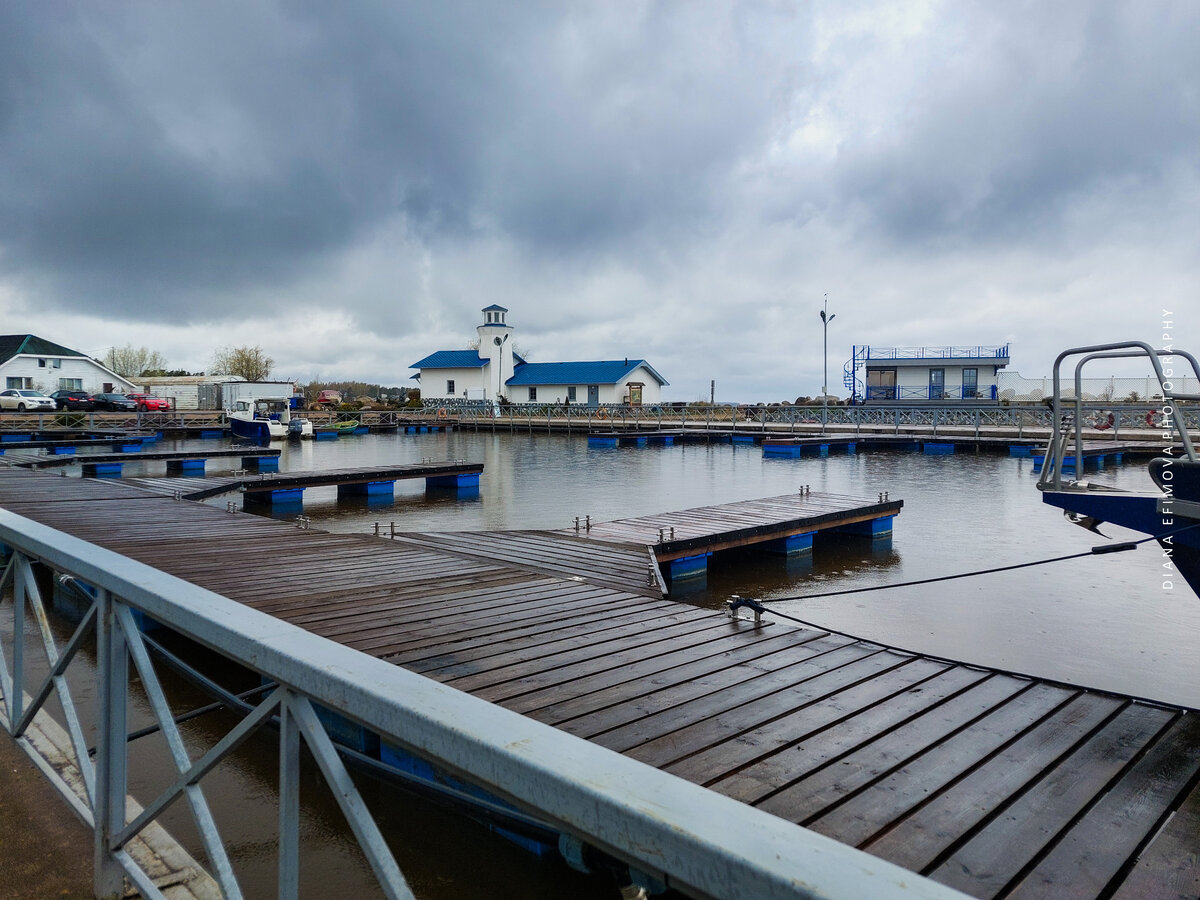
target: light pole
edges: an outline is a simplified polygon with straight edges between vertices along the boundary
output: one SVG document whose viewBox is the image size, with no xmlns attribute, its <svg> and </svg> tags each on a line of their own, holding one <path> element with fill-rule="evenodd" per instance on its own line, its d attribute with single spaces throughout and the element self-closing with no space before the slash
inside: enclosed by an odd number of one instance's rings
<svg viewBox="0 0 1200 900">
<path fill-rule="evenodd" d="M 828 297 L 827 292 L 824 296 L 824 307 L 819 313 L 823 326 L 823 375 L 822 398 L 822 432 L 827 422 L 827 399 L 828 395 L 827 386 L 827 333 L 828 325 L 837 315 L 827 315 Z"/>
</svg>

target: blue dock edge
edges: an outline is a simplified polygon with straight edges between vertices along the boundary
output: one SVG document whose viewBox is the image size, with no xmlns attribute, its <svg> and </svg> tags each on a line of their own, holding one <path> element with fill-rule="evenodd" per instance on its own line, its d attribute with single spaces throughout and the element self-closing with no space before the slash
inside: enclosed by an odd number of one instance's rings
<svg viewBox="0 0 1200 900">
<path fill-rule="evenodd" d="M 893 532 L 893 523 L 894 515 L 890 515 L 859 522 L 844 524 L 835 527 L 829 530 L 836 533 L 866 536 L 873 538 L 879 538 L 890 537 Z"/>
<path fill-rule="evenodd" d="M 206 459 L 202 458 L 196 459 L 168 460 L 166 467 L 168 474 L 187 474 L 204 476 L 206 464 Z"/>
<path fill-rule="evenodd" d="M 927 441 L 923 443 L 923 453 L 927 455 L 954 455 L 956 446 L 952 443 L 935 442 Z"/>
<path fill-rule="evenodd" d="M 675 581 L 701 577 L 707 575 L 707 559 L 712 555 L 711 551 L 700 554 L 673 559 L 668 562 L 668 574 L 671 580 Z"/>
<path fill-rule="evenodd" d="M 389 497 L 394 496 L 394 481 L 390 480 L 382 481 L 338 485 L 338 496 L 365 496 L 370 498 Z"/>
<path fill-rule="evenodd" d="M 478 489 L 480 482 L 479 473 L 466 473 L 455 475 L 435 476 L 426 478 L 426 488 L 454 488 L 465 489 L 473 488 Z"/>
<path fill-rule="evenodd" d="M 770 553 L 779 554 L 791 557 L 812 553 L 815 532 L 806 532 L 799 534 L 793 535 L 768 543 L 764 548 Z"/>
<path fill-rule="evenodd" d="M 292 488 L 266 491 L 247 491 L 244 495 L 243 503 L 252 505 L 293 506 L 298 507 L 302 505 L 304 488 Z"/>
</svg>

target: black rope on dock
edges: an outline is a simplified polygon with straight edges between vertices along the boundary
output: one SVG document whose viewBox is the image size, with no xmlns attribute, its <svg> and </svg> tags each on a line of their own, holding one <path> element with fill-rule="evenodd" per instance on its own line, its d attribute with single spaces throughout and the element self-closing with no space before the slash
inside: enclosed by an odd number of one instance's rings
<svg viewBox="0 0 1200 900">
<path fill-rule="evenodd" d="M 814 599 L 868 592 L 935 583 L 1009 571 L 1092 556 L 1134 550 L 1138 545 L 1163 538 L 1172 537 L 1183 532 L 1200 527 L 1200 523 L 1195 523 L 1155 536 L 1146 537 L 1138 540 L 1095 546 L 1086 551 L 1073 554 L 954 574 L 898 583 L 892 583 L 845 589 L 814 594 L 763 599 L 762 603 L 775 603 L 788 601 Z M 772 613 L 782 616 L 781 612 Z"/>
</svg>

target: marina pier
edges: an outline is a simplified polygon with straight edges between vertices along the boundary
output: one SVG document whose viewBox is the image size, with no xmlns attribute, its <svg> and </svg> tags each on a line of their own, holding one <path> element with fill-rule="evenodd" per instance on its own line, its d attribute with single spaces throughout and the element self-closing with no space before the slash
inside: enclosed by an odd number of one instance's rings
<svg viewBox="0 0 1200 900">
<path fill-rule="evenodd" d="M 648 577 L 649 544 L 669 544 L 669 524 L 640 545 L 629 542 L 631 524 L 592 524 L 593 537 L 561 529 L 544 540 L 539 534 L 397 534 L 395 539 L 297 529 L 289 523 L 162 497 L 115 480 L 66 479 L 17 469 L 0 470 L 0 527 L 10 547 L 21 543 L 50 566 L 70 569 L 67 551 L 46 549 L 52 533 L 62 548 L 84 540 L 120 558 L 143 563 L 209 594 L 309 635 L 303 653 L 350 666 L 350 651 L 375 666 L 363 686 L 391 671 L 415 678 L 399 696 L 419 696 L 427 679 L 440 704 L 462 691 L 481 704 L 458 723 L 491 721 L 488 708 L 518 717 L 514 735 L 548 748 L 561 738 L 584 742 L 544 770 L 554 785 L 518 787 L 490 763 L 483 784 L 500 795 L 550 805 L 529 811 L 687 891 L 772 897 L 795 895 L 767 873 L 780 864 L 797 878 L 821 877 L 810 865 L 820 836 L 847 854 L 820 896 L 938 894 L 920 875 L 973 896 L 1150 896 L 1195 871 L 1179 868 L 1177 845 L 1194 837 L 1200 805 L 1200 727 L 1189 709 L 918 654 L 763 613 L 761 622 L 663 599 Z M 622 830 L 569 809 L 584 781 L 633 786 L 644 796 L 666 796 L 624 764 L 636 762 L 690 782 L 689 801 L 711 797 L 721 839 L 690 819 L 632 842 L 656 847 L 654 864 L 614 836 Z M 337 699 L 359 695 L 311 675 L 302 681 L 316 701 L 438 765 L 460 772 L 483 771 L 451 743 L 415 736 L 384 712 Z M 185 621 L 161 601 L 137 595 L 140 610 L 175 628 Z M 739 882 L 699 886 L 701 868 Z M 264 663 L 280 679 L 298 678 L 268 653 Z M 76 566 L 101 577 L 102 570 L 82 556 Z M 304 570 L 305 584 L 281 576 Z M 862 864 L 854 847 L 878 858 Z M 570 761 L 587 758 L 586 774 Z"/>
</svg>

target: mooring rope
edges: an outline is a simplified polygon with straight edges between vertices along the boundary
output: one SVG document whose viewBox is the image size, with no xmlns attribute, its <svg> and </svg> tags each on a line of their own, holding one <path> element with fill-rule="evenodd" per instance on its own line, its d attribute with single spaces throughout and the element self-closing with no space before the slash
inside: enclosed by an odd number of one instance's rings
<svg viewBox="0 0 1200 900">
<path fill-rule="evenodd" d="M 1088 551 L 967 572 L 896 583 L 890 583 L 796 596 L 772 598 L 756 602 L 771 603 L 822 598 L 929 584 L 1009 571 L 1098 555 L 1134 550 L 1138 545 L 1168 537 L 1200 527 L 1199 523 L 1181 527 L 1165 533 L 1136 540 L 1092 547 Z M 783 615 L 773 611 L 777 615 Z"/>
</svg>

